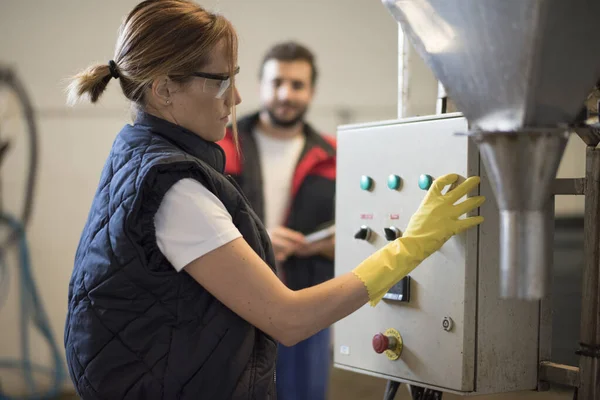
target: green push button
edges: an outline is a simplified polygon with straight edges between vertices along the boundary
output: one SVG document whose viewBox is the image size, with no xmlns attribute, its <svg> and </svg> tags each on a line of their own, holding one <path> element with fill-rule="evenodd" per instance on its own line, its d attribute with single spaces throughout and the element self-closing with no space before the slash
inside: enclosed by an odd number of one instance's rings
<svg viewBox="0 0 600 400">
<path fill-rule="evenodd" d="M 419 187 L 424 190 L 429 190 L 430 187 L 433 181 L 433 178 L 429 175 L 425 174 L 421 174 L 423 175 L 420 175 L 418 183 Z"/>
<path fill-rule="evenodd" d="M 401 184 L 401 178 L 397 175 L 392 175 L 394 174 L 390 175 L 389 175 L 387 183 L 389 189 L 394 190 L 396 190 L 400 188 Z"/>
<path fill-rule="evenodd" d="M 368 176 L 364 175 L 362 175 L 360 181 L 360 186 L 362 190 L 371 190 L 371 189 L 373 185 L 373 179 Z"/>
</svg>

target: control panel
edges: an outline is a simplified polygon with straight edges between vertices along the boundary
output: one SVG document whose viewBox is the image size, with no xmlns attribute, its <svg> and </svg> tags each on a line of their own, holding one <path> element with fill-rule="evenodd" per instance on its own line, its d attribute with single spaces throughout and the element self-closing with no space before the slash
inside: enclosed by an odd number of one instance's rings
<svg viewBox="0 0 600 400">
<path fill-rule="evenodd" d="M 400 237 L 435 179 L 448 173 L 458 173 L 463 181 L 468 176 L 479 175 L 483 178 L 478 192 L 488 199 L 478 212 L 486 218 L 484 224 L 454 237 L 390 290 L 376 307 L 366 305 L 334 325 L 334 360 L 336 367 L 445 391 L 463 394 L 483 394 L 535 389 L 537 385 L 539 303 L 500 299 L 498 292 L 498 210 L 475 144 L 465 135 L 456 135 L 468 131 L 467 121 L 459 114 L 446 115 L 339 127 L 338 132 L 338 147 L 336 205 L 336 275 L 345 274 L 378 249 Z"/>
</svg>

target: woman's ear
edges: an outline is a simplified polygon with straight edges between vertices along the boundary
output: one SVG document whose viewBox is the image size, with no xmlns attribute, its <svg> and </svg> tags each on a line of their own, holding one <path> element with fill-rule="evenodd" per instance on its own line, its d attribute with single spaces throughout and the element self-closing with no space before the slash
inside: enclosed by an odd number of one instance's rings
<svg viewBox="0 0 600 400">
<path fill-rule="evenodd" d="M 173 88 L 174 82 L 166 76 L 158 78 L 153 81 L 151 90 L 153 98 L 161 105 L 169 105 L 172 101 L 172 95 L 174 92 Z"/>
</svg>

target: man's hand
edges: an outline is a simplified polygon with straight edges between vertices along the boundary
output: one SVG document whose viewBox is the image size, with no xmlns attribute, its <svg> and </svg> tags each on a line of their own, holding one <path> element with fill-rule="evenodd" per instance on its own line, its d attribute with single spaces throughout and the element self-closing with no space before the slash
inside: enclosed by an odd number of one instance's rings
<svg viewBox="0 0 600 400">
<path fill-rule="evenodd" d="M 296 231 L 280 226 L 270 231 L 269 233 L 273 247 L 275 258 L 277 262 L 283 262 L 291 255 L 296 253 L 299 248 L 306 246 L 305 238 L 304 235 Z"/>
<path fill-rule="evenodd" d="M 332 236 L 300 247 L 296 250 L 295 254 L 300 257 L 307 257 L 317 255 L 321 255 L 331 260 L 335 259 L 334 258 L 335 250 L 335 237 L 333 234 Z"/>
</svg>

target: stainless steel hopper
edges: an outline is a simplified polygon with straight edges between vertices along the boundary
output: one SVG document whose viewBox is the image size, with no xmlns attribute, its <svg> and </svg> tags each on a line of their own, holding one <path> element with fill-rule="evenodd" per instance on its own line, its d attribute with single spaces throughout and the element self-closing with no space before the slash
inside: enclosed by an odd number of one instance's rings
<svg viewBox="0 0 600 400">
<path fill-rule="evenodd" d="M 569 126 L 582 108 L 584 100 L 600 76 L 600 52 L 598 48 L 598 18 L 600 14 L 600 0 L 383 0 L 417 51 L 444 86 L 449 96 L 469 121 L 472 136 L 478 144 L 484 165 L 491 180 L 501 215 L 500 222 L 501 238 L 500 249 L 501 296 L 511 298 L 540 299 L 544 295 L 548 269 L 545 233 L 552 220 L 548 206 L 552 195 L 551 188 L 568 139 Z"/>
</svg>

